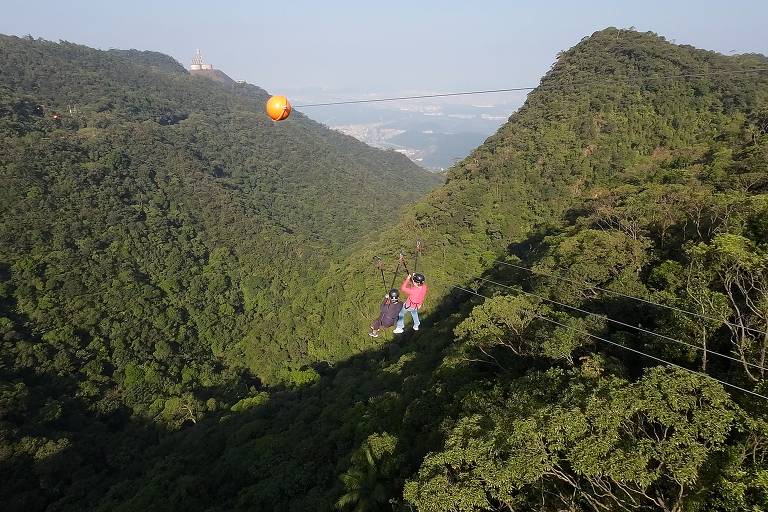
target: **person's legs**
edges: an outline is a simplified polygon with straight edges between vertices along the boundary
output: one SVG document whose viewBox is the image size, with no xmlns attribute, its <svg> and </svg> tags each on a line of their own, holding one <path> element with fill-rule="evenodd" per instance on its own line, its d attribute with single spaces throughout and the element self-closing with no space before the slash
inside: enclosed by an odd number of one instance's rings
<svg viewBox="0 0 768 512">
<path fill-rule="evenodd" d="M 404 324 L 405 307 L 403 304 L 403 306 L 400 310 L 398 317 L 398 319 L 396 325 L 395 333 L 403 332 Z"/>
<path fill-rule="evenodd" d="M 413 320 L 413 329 L 415 330 L 419 330 L 420 321 L 417 308 L 409 309 L 410 313 L 411 311 L 411 316 Z"/>
</svg>

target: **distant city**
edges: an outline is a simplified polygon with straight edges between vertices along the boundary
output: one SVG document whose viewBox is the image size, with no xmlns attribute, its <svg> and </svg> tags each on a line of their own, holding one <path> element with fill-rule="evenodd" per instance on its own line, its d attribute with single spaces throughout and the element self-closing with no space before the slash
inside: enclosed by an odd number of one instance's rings
<svg viewBox="0 0 768 512">
<path fill-rule="evenodd" d="M 524 102 L 525 96 L 521 93 L 490 95 L 479 101 L 477 98 L 413 100 L 381 103 L 312 107 L 300 110 L 313 119 L 375 147 L 394 150 L 402 153 L 422 167 L 438 172 L 446 169 L 465 157 L 498 129 Z M 287 92 L 296 104 L 378 97 L 396 96 L 399 94 L 373 96 L 353 93 L 337 94 L 326 91 L 315 91 L 298 90 Z M 414 94 L 430 94 L 421 91 Z"/>
<path fill-rule="evenodd" d="M 374 147 L 393 150 L 402 153 L 418 165 L 435 172 L 442 172 L 464 158 L 508 120 L 509 116 L 521 106 L 525 98 L 525 93 L 492 94 L 478 102 L 478 97 L 407 100 L 379 103 L 310 107 L 301 110 L 311 118 L 331 128 L 351 136 Z M 337 92 L 316 88 L 312 89 L 281 90 L 282 94 L 288 95 L 294 105 L 397 96 L 431 94 L 426 91 L 410 91 L 391 94 L 373 95 L 369 93 Z M 199 48 L 192 59 L 189 67 L 190 73 L 203 75 L 220 82 L 244 84 L 245 80 L 234 80 L 205 61 Z"/>
</svg>

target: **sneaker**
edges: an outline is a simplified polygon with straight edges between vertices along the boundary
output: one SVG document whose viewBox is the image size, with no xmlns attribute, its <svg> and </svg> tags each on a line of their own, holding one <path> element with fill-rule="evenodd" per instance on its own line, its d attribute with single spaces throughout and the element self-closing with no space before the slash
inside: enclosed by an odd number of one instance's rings
<svg viewBox="0 0 768 512">
<path fill-rule="evenodd" d="M 419 326 L 413 326 L 413 330 L 415 331 L 419 331 Z"/>
<path fill-rule="evenodd" d="M 369 332 L 368 335 L 375 338 L 379 337 L 379 334 L 374 332 Z"/>
<path fill-rule="evenodd" d="M 405 332 L 404 331 L 403 329 L 398 327 L 399 328 L 397 328 L 393 330 L 393 334 L 397 334 Z"/>
</svg>

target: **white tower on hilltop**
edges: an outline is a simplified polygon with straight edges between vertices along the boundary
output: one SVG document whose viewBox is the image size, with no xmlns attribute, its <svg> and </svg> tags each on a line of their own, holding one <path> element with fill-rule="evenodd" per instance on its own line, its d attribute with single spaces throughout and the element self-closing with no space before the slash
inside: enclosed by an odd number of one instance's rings
<svg viewBox="0 0 768 512">
<path fill-rule="evenodd" d="M 211 64 L 205 64 L 201 53 L 199 49 L 198 49 L 192 59 L 191 65 L 190 66 L 190 70 L 194 71 L 197 70 L 209 70 L 214 68 Z"/>
</svg>

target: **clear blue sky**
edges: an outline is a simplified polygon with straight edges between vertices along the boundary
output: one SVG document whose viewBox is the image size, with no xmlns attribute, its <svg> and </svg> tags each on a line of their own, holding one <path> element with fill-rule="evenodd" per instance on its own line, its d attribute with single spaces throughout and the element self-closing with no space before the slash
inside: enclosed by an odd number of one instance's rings
<svg viewBox="0 0 768 512">
<path fill-rule="evenodd" d="M 629 27 L 657 32 L 671 40 L 725 53 L 768 52 L 768 1 L 700 1 L 646 0 L 641 2 L 599 1 L 495 1 L 479 2 L 440 0 L 333 1 L 329 0 L 265 2 L 251 1 L 202 2 L 189 0 L 79 1 L 3 0 L 0 18 L 0 33 L 66 40 L 100 48 L 135 48 L 162 51 L 187 65 L 195 49 L 201 48 L 207 60 L 236 79 L 244 79 L 275 92 L 319 86 L 339 91 L 358 92 L 452 91 L 466 89 L 535 85 L 559 52 L 574 45 L 584 36 L 608 26 Z"/>
</svg>

